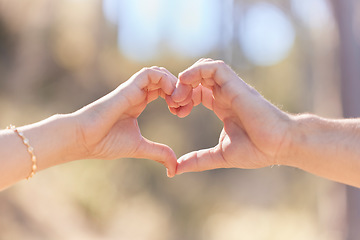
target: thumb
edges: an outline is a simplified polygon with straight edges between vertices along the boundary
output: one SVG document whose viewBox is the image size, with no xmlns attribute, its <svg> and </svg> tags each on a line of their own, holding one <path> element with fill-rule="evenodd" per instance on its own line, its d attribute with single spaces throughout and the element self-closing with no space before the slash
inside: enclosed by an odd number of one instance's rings
<svg viewBox="0 0 360 240">
<path fill-rule="evenodd" d="M 225 162 L 220 149 L 216 147 L 212 148 L 206 149 L 191 152 L 182 156 L 178 159 L 178 164 L 176 174 L 181 174 L 187 172 L 196 172 L 225 167 Z"/>
<path fill-rule="evenodd" d="M 136 151 L 134 155 L 135 158 L 139 158 L 150 159 L 160 163 L 164 165 L 167 169 L 167 176 L 170 177 L 174 177 L 176 173 L 176 169 L 177 165 L 176 156 L 174 152 L 169 146 L 151 141 L 147 139 L 143 138 L 141 143 Z"/>
</svg>

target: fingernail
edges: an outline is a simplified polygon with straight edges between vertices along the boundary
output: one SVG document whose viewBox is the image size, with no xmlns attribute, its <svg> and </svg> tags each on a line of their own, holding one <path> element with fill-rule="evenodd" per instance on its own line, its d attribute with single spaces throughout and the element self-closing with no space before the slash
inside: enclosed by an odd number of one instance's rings
<svg viewBox="0 0 360 240">
<path fill-rule="evenodd" d="M 172 176 L 171 177 L 170 172 L 168 168 L 166 168 L 166 173 L 167 177 L 171 178 Z"/>
<path fill-rule="evenodd" d="M 177 82 L 176 87 L 172 93 L 171 96 L 172 98 L 175 94 L 176 96 L 176 92 L 178 91 L 178 84 Z M 175 102 L 173 98 L 172 100 Z"/>
</svg>

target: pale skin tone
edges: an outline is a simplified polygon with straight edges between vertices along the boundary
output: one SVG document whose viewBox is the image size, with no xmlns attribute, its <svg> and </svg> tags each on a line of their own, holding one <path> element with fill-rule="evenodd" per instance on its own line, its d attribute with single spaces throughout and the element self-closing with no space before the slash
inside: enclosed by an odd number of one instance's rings
<svg viewBox="0 0 360 240">
<path fill-rule="evenodd" d="M 167 173 L 169 177 L 175 176 L 176 166 L 176 156 L 172 149 L 165 145 L 147 140 L 141 135 L 138 125 L 137 118 L 145 108 L 147 104 L 160 96 L 164 98 L 174 91 L 177 78 L 165 69 L 156 67 L 142 69 L 127 81 L 112 92 L 102 98 L 72 114 L 56 115 L 38 123 L 18 128 L 30 141 L 30 145 L 34 148 L 34 152 L 37 158 L 38 171 L 63 163 L 80 159 L 97 159 L 140 158 L 151 159 L 161 163 L 167 168 Z M 20 138 L 11 130 L 1 130 L 0 135 L 0 151 L 1 155 L 0 162 L 0 189 L 3 189 L 29 176 L 31 165 L 30 156 Z"/>
<path fill-rule="evenodd" d="M 296 167 L 325 178 L 354 186 L 360 187 L 360 119 L 351 119 L 333 120 L 321 118 L 313 115 L 305 114 L 295 116 L 285 113 L 270 103 L 240 78 L 225 64 L 221 61 L 214 61 L 210 59 L 202 59 L 179 75 L 178 87 L 171 96 L 174 103 L 171 112 L 185 118 L 191 112 L 191 108 L 201 103 L 214 112 L 223 123 L 224 127 L 220 135 L 219 142 L 215 147 L 188 153 L 178 159 L 177 174 L 188 172 L 195 172 L 218 168 L 244 168 L 251 169 L 265 167 L 278 164 Z M 180 102 L 188 96 L 191 91 L 193 104 L 182 107 L 176 106 L 176 102 Z"/>
<path fill-rule="evenodd" d="M 38 171 L 63 163 L 80 159 L 114 159 L 127 157 L 152 159 L 163 164 L 167 168 L 168 177 L 187 172 L 195 172 L 219 168 L 243 168 L 252 169 L 276 165 L 293 166 L 323 177 L 354 186 L 360 187 L 360 119 L 330 120 L 307 114 L 294 116 L 282 111 L 263 98 L 255 89 L 248 85 L 231 70 L 224 62 L 207 59 L 202 59 L 180 74 L 178 79 L 165 69 L 156 67 L 146 68 L 133 75 L 129 80 L 107 95 L 74 113 L 62 115 L 56 115 L 38 123 L 18 128 L 30 141 L 38 160 Z M 142 137 L 136 120 L 148 103 L 161 96 L 165 98 L 171 112 L 181 117 L 189 115 L 193 107 L 201 103 L 215 113 L 224 124 L 217 146 L 189 153 L 176 160 L 175 153 L 168 146 L 150 141 Z M 31 167 L 30 156 L 20 139 L 12 130 L 1 130 L 0 135 L 0 189 L 4 189 L 29 175 Z"/>
</svg>

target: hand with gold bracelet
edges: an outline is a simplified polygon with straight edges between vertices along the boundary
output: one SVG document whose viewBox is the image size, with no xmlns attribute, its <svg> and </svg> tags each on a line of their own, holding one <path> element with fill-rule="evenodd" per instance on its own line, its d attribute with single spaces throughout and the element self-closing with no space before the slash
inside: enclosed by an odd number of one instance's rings
<svg viewBox="0 0 360 240">
<path fill-rule="evenodd" d="M 175 176 L 176 166 L 176 157 L 172 149 L 165 145 L 147 140 L 141 134 L 137 122 L 137 118 L 145 108 L 147 104 L 160 96 L 164 98 L 172 94 L 178 79 L 164 68 L 152 67 L 142 69 L 112 92 L 98 100 L 71 114 L 56 115 L 37 123 L 22 127 L 0 131 L 0 190 L 28 177 L 34 172 L 56 165 L 79 159 L 113 159 L 126 157 L 151 159 L 161 163 L 167 168 L 169 177 Z M 27 139 L 34 155 L 28 153 L 29 147 L 24 144 L 24 140 L 20 137 L 19 133 Z M 36 165 L 31 159 L 36 155 Z"/>
</svg>

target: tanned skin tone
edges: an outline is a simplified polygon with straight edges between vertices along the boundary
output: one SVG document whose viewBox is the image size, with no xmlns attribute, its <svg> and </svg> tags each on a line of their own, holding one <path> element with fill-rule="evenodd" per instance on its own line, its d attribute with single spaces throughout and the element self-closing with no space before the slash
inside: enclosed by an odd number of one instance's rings
<svg viewBox="0 0 360 240">
<path fill-rule="evenodd" d="M 252 169 L 281 164 L 299 168 L 322 177 L 357 187 L 360 187 L 360 119 L 349 119 L 331 120 L 308 114 L 292 115 L 281 110 L 262 97 L 255 89 L 248 85 L 228 66 L 224 62 L 207 59 L 202 59 L 180 74 L 177 86 L 171 98 L 174 102 L 170 111 L 182 118 L 190 114 L 192 107 L 201 103 L 214 112 L 223 123 L 224 127 L 220 135 L 219 144 L 212 148 L 196 151 L 186 154 L 178 159 L 177 174 L 188 172 L 195 172 L 218 168 L 241 168 Z M 185 106 L 176 106 L 176 102 L 180 102 L 188 96 L 192 91 L 192 103 Z"/>
</svg>

